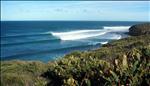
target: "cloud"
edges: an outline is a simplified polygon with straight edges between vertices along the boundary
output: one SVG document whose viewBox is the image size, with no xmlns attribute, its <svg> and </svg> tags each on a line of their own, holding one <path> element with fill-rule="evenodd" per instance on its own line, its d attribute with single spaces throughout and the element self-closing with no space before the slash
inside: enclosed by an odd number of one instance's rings
<svg viewBox="0 0 150 86">
<path fill-rule="evenodd" d="M 57 12 L 62 12 L 64 10 L 60 8 L 56 8 L 56 9 L 53 10 Z"/>
</svg>

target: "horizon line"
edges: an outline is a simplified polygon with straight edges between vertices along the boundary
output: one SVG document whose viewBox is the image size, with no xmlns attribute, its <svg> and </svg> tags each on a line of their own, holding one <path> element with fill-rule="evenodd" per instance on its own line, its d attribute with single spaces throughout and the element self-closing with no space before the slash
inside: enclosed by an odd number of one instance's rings
<svg viewBox="0 0 150 86">
<path fill-rule="evenodd" d="M 114 21 L 127 22 L 150 22 L 150 21 L 140 21 L 130 20 L 126 21 L 128 20 L 1 20 L 2 22 L 5 21 Z"/>
</svg>

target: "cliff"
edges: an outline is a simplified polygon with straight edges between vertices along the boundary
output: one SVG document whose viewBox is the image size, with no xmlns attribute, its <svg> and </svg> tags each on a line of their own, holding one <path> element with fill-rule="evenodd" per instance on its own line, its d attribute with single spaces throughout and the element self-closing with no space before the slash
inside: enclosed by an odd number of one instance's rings
<svg viewBox="0 0 150 86">
<path fill-rule="evenodd" d="M 150 34 L 150 23 L 142 23 L 144 24 L 139 24 L 131 26 L 129 29 L 129 34 L 133 36 L 143 35 L 148 34 Z"/>
</svg>

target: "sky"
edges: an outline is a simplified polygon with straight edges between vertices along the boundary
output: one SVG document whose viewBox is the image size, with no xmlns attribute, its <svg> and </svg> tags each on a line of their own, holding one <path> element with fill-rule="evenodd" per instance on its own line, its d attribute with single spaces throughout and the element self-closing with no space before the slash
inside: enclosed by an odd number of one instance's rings
<svg viewBox="0 0 150 86">
<path fill-rule="evenodd" d="M 29 20 L 51 20 L 49 21 L 56 20 L 60 20 L 67 21 L 71 20 L 92 21 L 150 21 L 150 1 L 1 1 L 1 20 L 4 21 L 17 21 L 22 20 L 20 21 Z"/>
</svg>

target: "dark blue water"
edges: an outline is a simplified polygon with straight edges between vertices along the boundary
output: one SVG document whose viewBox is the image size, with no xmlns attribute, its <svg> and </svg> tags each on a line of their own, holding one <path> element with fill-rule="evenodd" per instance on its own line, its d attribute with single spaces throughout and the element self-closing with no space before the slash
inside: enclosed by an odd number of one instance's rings
<svg viewBox="0 0 150 86">
<path fill-rule="evenodd" d="M 112 40 L 117 40 L 126 36 L 125 32 L 128 32 L 128 29 L 131 25 L 140 23 L 142 22 L 126 22 L 98 21 L 2 21 L 1 24 L 1 59 L 4 60 L 12 60 L 16 59 L 25 60 L 40 60 L 46 62 L 50 60 L 54 60 L 63 56 L 66 54 L 76 50 L 90 50 L 95 49 L 108 42 Z"/>
</svg>

